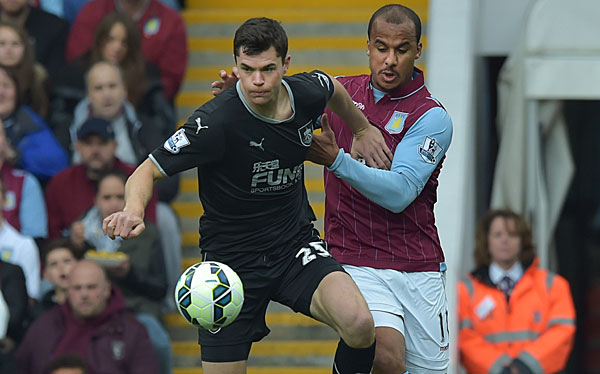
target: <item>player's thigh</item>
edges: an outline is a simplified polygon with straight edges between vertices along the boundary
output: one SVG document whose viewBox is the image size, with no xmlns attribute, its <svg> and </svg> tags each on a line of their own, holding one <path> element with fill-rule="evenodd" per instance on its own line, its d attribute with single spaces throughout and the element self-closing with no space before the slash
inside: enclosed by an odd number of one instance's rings
<svg viewBox="0 0 600 374">
<path fill-rule="evenodd" d="M 405 355 L 405 342 L 403 334 L 397 328 L 391 327 L 380 327 L 375 327 L 376 335 L 376 345 L 375 358 L 373 370 L 373 374 L 404 373 L 406 370 Z M 400 319 L 400 317 L 389 314 L 387 317 L 391 319 L 396 318 Z M 385 312 L 376 312 L 377 315 Z M 373 318 L 376 320 L 375 314 Z"/>
<path fill-rule="evenodd" d="M 448 308 L 445 291 L 445 273 L 439 272 L 416 272 L 414 273 L 405 273 L 407 280 L 407 287 L 399 293 L 405 293 L 404 298 L 405 319 L 406 329 L 405 333 L 406 349 L 406 363 L 407 369 L 411 374 L 430 373 L 445 373 L 449 363 L 449 348 L 450 340 L 448 323 L 449 319 Z"/>
<path fill-rule="evenodd" d="M 328 274 L 320 283 L 313 295 L 310 310 L 312 315 L 323 322 L 337 329 L 341 329 L 352 328 L 354 323 L 362 323 L 373 324 L 371 315 L 367 305 L 358 288 L 349 275 L 344 272 L 339 271 Z"/>
<path fill-rule="evenodd" d="M 247 361 L 242 361 L 226 363 L 222 363 L 204 362 L 203 360 L 202 365 L 203 374 L 246 374 Z"/>
<path fill-rule="evenodd" d="M 339 262 L 332 257 L 326 249 L 326 244 L 318 237 L 312 241 L 291 252 L 284 261 L 287 263 L 287 270 L 282 279 L 274 300 L 290 307 L 295 311 L 310 316 L 331 326 L 345 338 L 344 334 L 348 331 L 359 329 L 366 324 L 368 332 L 373 335 L 372 320 L 365 302 L 353 281 L 345 272 Z"/>
</svg>

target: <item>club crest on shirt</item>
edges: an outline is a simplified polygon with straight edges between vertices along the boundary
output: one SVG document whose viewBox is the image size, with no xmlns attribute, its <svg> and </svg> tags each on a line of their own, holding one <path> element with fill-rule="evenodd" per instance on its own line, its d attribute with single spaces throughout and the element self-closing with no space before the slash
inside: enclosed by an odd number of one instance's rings
<svg viewBox="0 0 600 374">
<path fill-rule="evenodd" d="M 312 141 L 313 132 L 312 121 L 310 121 L 298 129 L 298 133 L 299 135 L 300 141 L 304 146 L 308 147 L 311 145 Z"/>
<path fill-rule="evenodd" d="M 119 340 L 115 340 L 111 342 L 111 346 L 113 357 L 116 360 L 121 360 L 124 356 L 125 347 L 125 343 Z"/>
<path fill-rule="evenodd" d="M 187 137 L 183 128 L 181 128 L 176 132 L 168 139 L 165 142 L 163 146 L 165 149 L 171 153 L 176 154 L 183 148 L 191 144 Z"/>
<path fill-rule="evenodd" d="M 5 200 L 3 208 L 3 210 L 7 211 L 15 209 L 16 205 L 16 196 L 14 191 L 6 191 L 5 196 Z"/>
<path fill-rule="evenodd" d="M 389 134 L 397 134 L 402 132 L 404 125 L 406 119 L 409 113 L 394 111 L 394 112 L 385 127 Z"/>
<path fill-rule="evenodd" d="M 426 136 L 424 143 L 418 146 L 419 153 L 422 159 L 426 162 L 432 164 L 436 164 L 438 157 L 443 150 L 443 147 L 433 138 Z"/>
</svg>

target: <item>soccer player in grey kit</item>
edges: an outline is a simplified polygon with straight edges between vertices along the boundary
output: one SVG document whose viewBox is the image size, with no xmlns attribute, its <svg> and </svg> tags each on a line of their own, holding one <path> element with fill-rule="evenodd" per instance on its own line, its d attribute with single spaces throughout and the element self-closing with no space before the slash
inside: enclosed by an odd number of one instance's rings
<svg viewBox="0 0 600 374">
<path fill-rule="evenodd" d="M 343 119 L 327 109 L 323 121 L 323 133 L 313 139 L 310 160 L 327 166 L 325 173 L 325 237 L 332 255 L 342 263 L 359 287 L 369 306 L 375 322 L 377 346 L 373 373 L 446 373 L 449 361 L 448 313 L 445 291 L 445 261 L 435 224 L 434 207 L 439 174 L 452 137 L 452 122 L 446 110 L 429 92 L 424 83 L 423 72 L 413 65 L 422 52 L 420 19 L 413 10 L 398 4 L 390 4 L 376 11 L 369 22 L 367 49 L 371 74 L 336 78 L 350 94 L 356 105 L 374 126 L 380 130 L 394 155 L 391 170 L 381 170 L 365 166 L 346 153 L 352 145 L 353 135 L 345 128 Z"/>
<path fill-rule="evenodd" d="M 186 124 L 149 155 L 129 179 L 126 186 L 126 207 L 103 221 L 103 230 L 110 236 L 127 238 L 138 235 L 143 229 L 143 212 L 156 180 L 192 168 L 198 168 L 199 194 L 205 211 L 200 220 L 200 245 L 205 260 L 224 262 L 237 272 L 244 285 L 245 300 L 241 313 L 232 324 L 217 331 L 199 330 L 203 372 L 209 374 L 240 374 L 246 372 L 246 363 L 252 342 L 260 340 L 269 333 L 264 317 L 269 300 L 275 300 L 333 327 L 341 336 L 334 362 L 334 373 L 370 373 L 375 349 L 373 320 L 365 302 L 354 282 L 327 250 L 307 216 L 307 203 L 303 180 L 303 165 L 312 141 L 315 122 L 327 106 L 342 117 L 354 135 L 354 152 L 364 155 L 369 163 L 389 166 L 392 157 L 380 132 L 368 123 L 339 82 L 320 71 L 283 77 L 290 64 L 285 31 L 276 21 L 266 18 L 255 18 L 247 21 L 237 29 L 234 39 L 234 57 L 241 77 L 237 83 L 195 111 Z"/>
</svg>

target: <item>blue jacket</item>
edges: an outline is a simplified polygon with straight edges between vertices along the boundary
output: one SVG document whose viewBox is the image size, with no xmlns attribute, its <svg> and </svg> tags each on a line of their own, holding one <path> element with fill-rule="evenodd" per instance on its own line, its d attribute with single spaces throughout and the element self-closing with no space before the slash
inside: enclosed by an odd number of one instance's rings
<svg viewBox="0 0 600 374">
<path fill-rule="evenodd" d="M 67 167 L 69 163 L 68 157 L 66 152 L 59 144 L 54 135 L 42 118 L 27 106 L 21 106 L 12 116 L 4 121 L 4 125 L 7 136 L 10 142 L 16 149 L 19 153 L 19 163 L 18 167 L 30 172 L 42 181 L 46 181 L 59 172 Z"/>
</svg>

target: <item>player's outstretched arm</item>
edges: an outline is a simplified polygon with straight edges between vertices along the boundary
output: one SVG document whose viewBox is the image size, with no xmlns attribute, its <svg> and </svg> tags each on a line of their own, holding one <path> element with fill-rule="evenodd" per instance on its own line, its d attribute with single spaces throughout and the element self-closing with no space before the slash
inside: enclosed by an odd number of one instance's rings
<svg viewBox="0 0 600 374">
<path fill-rule="evenodd" d="M 125 188 L 125 206 L 123 211 L 114 213 L 110 215 L 103 220 L 103 232 L 112 239 L 118 236 L 127 239 L 138 236 L 145 228 L 144 221 L 143 222 L 145 208 L 152 196 L 153 188 L 155 182 L 164 176 L 148 157 L 134 172 L 127 180 Z"/>
<path fill-rule="evenodd" d="M 354 135 L 354 140 L 352 150 L 352 155 L 355 159 L 362 156 L 370 167 L 389 169 L 392 163 L 393 155 L 387 146 L 381 133 L 377 128 L 371 125 L 359 109 L 354 104 L 350 96 L 340 82 L 333 78 L 331 78 L 334 84 L 334 92 L 327 105 L 329 109 L 340 116 L 352 131 Z"/>
</svg>

